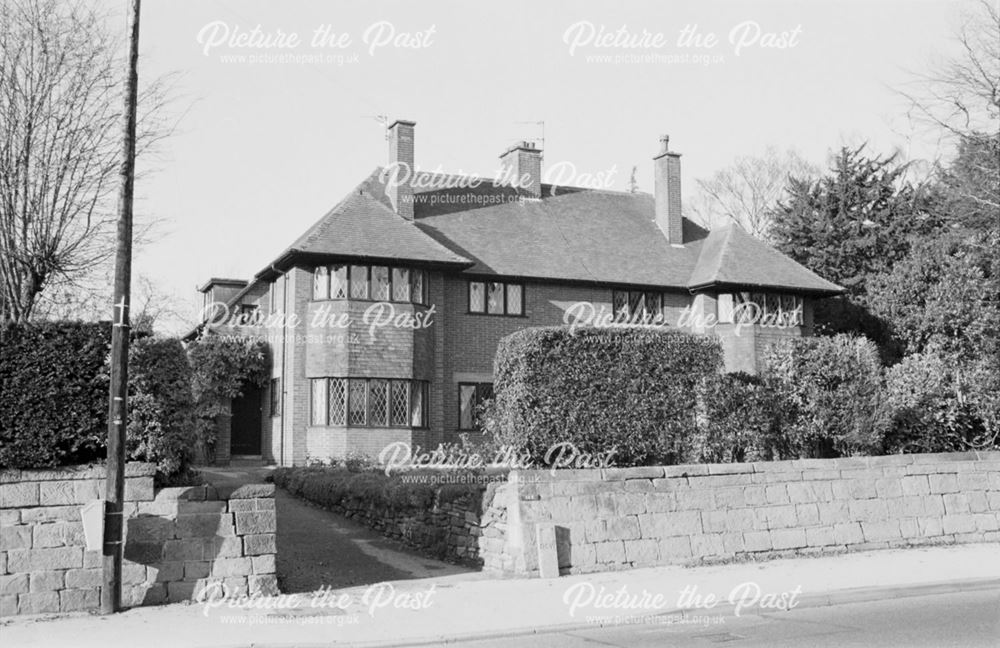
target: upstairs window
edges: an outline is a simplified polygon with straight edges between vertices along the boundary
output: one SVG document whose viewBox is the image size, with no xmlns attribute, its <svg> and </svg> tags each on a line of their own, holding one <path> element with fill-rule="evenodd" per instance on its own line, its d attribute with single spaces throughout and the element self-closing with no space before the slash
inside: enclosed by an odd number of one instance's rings
<svg viewBox="0 0 1000 648">
<path fill-rule="evenodd" d="M 322 266 L 315 268 L 313 276 L 313 300 L 343 300 L 347 299 L 402 303 L 427 304 L 427 284 L 426 271 L 400 267 L 335 264 L 330 266 Z"/>
<path fill-rule="evenodd" d="M 368 266 L 361 266 L 355 265 L 350 267 L 350 298 L 366 300 L 369 298 L 369 287 Z"/>
<path fill-rule="evenodd" d="M 468 299 L 469 313 L 493 315 L 522 316 L 524 312 L 524 287 L 521 283 L 469 281 L 468 286 Z"/>
</svg>

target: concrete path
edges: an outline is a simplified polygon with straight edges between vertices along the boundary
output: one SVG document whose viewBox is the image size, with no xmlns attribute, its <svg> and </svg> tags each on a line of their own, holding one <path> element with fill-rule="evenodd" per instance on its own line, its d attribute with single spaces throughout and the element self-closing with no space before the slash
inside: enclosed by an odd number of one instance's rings
<svg viewBox="0 0 1000 648">
<path fill-rule="evenodd" d="M 465 575 L 470 578 L 483 578 L 478 572 L 423 556 L 399 543 L 387 539 L 366 527 L 293 496 L 278 487 L 276 494 L 278 535 L 277 573 L 281 591 L 286 594 L 313 592 L 321 588 L 341 589 L 391 581 Z M 237 486 L 242 484 L 263 482 L 271 468 L 206 468 L 201 471 L 205 480 L 217 486 Z"/>
</svg>

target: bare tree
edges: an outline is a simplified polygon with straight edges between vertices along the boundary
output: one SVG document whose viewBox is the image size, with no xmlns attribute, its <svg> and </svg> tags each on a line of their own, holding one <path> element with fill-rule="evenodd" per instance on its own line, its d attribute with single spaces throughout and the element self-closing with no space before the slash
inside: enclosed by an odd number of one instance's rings
<svg viewBox="0 0 1000 648">
<path fill-rule="evenodd" d="M 914 79 L 900 93 L 909 103 L 908 117 L 964 139 L 987 139 L 995 136 L 1000 129 L 1000 8 L 994 0 L 976 0 L 963 15 L 954 37 L 958 53 L 931 63 L 929 72 L 914 75 Z"/>
<path fill-rule="evenodd" d="M 771 222 L 770 212 L 784 195 L 789 177 L 810 177 L 819 173 L 817 169 L 792 150 L 782 153 L 772 147 L 768 147 L 761 156 L 743 156 L 736 158 L 730 166 L 718 171 L 708 179 L 698 179 L 696 197 L 689 205 L 689 212 L 700 223 L 709 228 L 732 222 L 739 224 L 755 237 L 767 239 Z"/>
<path fill-rule="evenodd" d="M 0 4 L 0 276 L 0 316 L 6 323 L 30 320 L 42 291 L 57 284 L 71 289 L 85 274 L 104 267 L 114 251 L 116 178 L 119 165 L 122 78 L 121 39 L 112 36 L 105 27 L 105 18 L 77 0 L 6 0 Z M 146 150 L 170 132 L 162 117 L 166 94 L 165 80 L 159 79 L 141 91 L 138 151 Z"/>
</svg>

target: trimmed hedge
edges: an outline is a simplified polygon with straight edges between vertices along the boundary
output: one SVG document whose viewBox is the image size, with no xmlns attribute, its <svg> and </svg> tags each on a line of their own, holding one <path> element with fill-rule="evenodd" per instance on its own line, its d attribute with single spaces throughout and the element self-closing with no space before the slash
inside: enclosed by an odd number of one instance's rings
<svg viewBox="0 0 1000 648">
<path fill-rule="evenodd" d="M 595 455 L 614 449 L 611 461 L 617 466 L 681 463 L 689 459 L 696 423 L 696 397 L 698 384 L 719 372 L 722 365 L 722 351 L 716 339 L 654 328 L 582 329 L 572 331 L 563 327 L 528 328 L 503 338 L 499 343 L 494 370 L 494 397 L 484 410 L 484 426 L 497 443 L 525 450 L 537 465 L 545 465 L 549 447 L 570 441 L 582 454 Z"/>
<path fill-rule="evenodd" d="M 111 327 L 109 323 L 45 322 L 7 327 L 0 334 L 0 460 L 0 468 L 45 468 L 104 460 L 106 452 Z M 126 433 L 126 453 L 130 459 L 156 462 L 160 481 L 186 470 L 193 445 L 193 408 L 190 371 L 185 352 L 179 340 L 138 337 L 130 343 L 129 421 Z"/>
<path fill-rule="evenodd" d="M 435 502 L 448 503 L 468 494 L 481 492 L 486 487 L 471 480 L 467 483 L 453 483 L 437 484 L 431 479 L 424 481 L 403 481 L 399 475 L 388 475 L 375 470 L 354 471 L 346 468 L 317 466 L 311 467 L 277 468 L 272 473 L 273 483 L 291 493 L 328 508 L 350 508 L 349 504 L 355 500 L 364 508 L 373 507 L 400 510 L 431 508 Z M 405 473 L 411 477 L 422 475 L 433 477 L 434 471 L 415 470 Z"/>
<path fill-rule="evenodd" d="M 155 463 L 161 482 L 186 470 L 192 458 L 195 443 L 194 408 L 191 381 L 192 372 L 184 349 L 179 339 L 146 337 L 135 340 L 130 344 L 129 393 L 129 417 L 127 431 L 126 451 L 131 459 Z"/>
<path fill-rule="evenodd" d="M 92 461 L 104 457 L 108 400 L 107 356 L 110 348 L 111 327 L 109 323 L 46 322 L 27 326 L 8 326 L 0 332 L 0 467 L 19 468 L 44 468 Z"/>
</svg>

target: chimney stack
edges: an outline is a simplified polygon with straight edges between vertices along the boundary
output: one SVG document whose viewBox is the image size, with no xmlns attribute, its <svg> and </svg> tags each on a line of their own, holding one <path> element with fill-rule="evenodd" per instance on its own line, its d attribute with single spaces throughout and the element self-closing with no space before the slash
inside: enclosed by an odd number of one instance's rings
<svg viewBox="0 0 1000 648">
<path fill-rule="evenodd" d="M 532 198 L 541 198 L 541 161 L 542 151 L 536 147 L 534 143 L 526 141 L 521 141 L 510 147 L 500 156 L 502 174 L 506 180 L 516 184 Z"/>
<path fill-rule="evenodd" d="M 410 221 L 414 220 L 414 208 L 412 178 L 415 172 L 414 163 L 414 134 L 415 122 L 402 120 L 397 120 L 388 127 L 389 139 L 389 165 L 395 168 L 395 173 L 388 175 L 387 194 L 396 213 L 405 219 Z M 394 178 L 401 182 L 393 182 Z"/>
<path fill-rule="evenodd" d="M 669 151 L 669 135 L 660 136 L 661 151 L 654 157 L 654 177 L 655 221 L 670 243 L 674 245 L 680 245 L 684 244 L 681 208 L 681 177 L 680 154 Z"/>
</svg>

